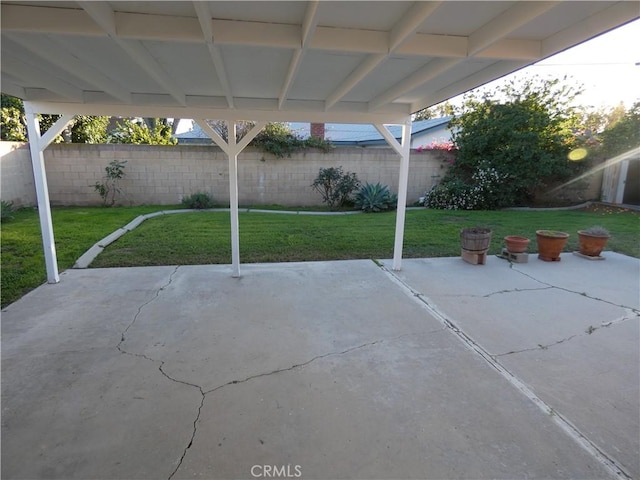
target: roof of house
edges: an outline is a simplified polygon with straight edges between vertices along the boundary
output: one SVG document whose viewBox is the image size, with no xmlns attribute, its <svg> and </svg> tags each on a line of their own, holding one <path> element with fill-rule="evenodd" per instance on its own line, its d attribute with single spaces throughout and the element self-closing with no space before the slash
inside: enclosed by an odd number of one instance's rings
<svg viewBox="0 0 640 480">
<path fill-rule="evenodd" d="M 325 138 L 337 145 L 386 145 L 386 141 L 372 124 L 326 123 L 325 128 Z M 452 116 L 412 122 L 412 138 L 444 126 L 451 120 Z M 207 143 L 211 142 L 207 134 L 197 125 L 191 130 L 173 136 L 186 143 L 191 143 L 195 140 L 203 139 Z M 292 122 L 288 124 L 295 135 L 307 139 L 310 135 L 310 123 Z M 401 126 L 391 125 L 389 129 L 394 138 L 400 140 Z"/>
<path fill-rule="evenodd" d="M 386 141 L 374 126 L 370 124 L 359 124 L 327 123 L 325 126 L 325 138 L 332 141 L 335 145 L 387 145 Z M 411 136 L 415 137 L 446 125 L 453 118 L 450 116 L 440 118 L 418 121 L 412 123 L 412 132 Z M 302 138 L 308 138 L 310 135 L 310 123 L 290 123 L 291 128 L 294 133 Z M 397 125 L 390 125 L 389 128 L 391 134 L 399 141 L 401 136 L 401 127 Z"/>
</svg>

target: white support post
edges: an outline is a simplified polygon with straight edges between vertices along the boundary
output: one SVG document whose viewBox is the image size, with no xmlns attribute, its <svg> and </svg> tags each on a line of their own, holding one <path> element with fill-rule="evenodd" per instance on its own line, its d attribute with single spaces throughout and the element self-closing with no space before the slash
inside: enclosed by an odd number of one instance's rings
<svg viewBox="0 0 640 480">
<path fill-rule="evenodd" d="M 60 280 L 57 263 L 57 257 L 53 229 L 52 220 L 43 151 L 54 138 L 61 133 L 74 117 L 67 115 L 63 116 L 41 137 L 38 116 L 31 110 L 29 103 L 25 102 L 26 119 L 30 150 L 37 200 L 47 277 L 47 283 L 58 283 Z"/>
<path fill-rule="evenodd" d="M 407 198 L 410 152 L 411 138 L 411 119 L 409 116 L 402 127 L 402 133 L 401 156 L 399 178 L 397 211 L 394 249 L 393 270 L 397 271 L 401 270 L 406 207 Z"/>
<path fill-rule="evenodd" d="M 231 241 L 232 251 L 232 277 L 236 278 L 240 276 L 239 234 L 238 192 L 238 175 L 237 168 L 238 150 L 236 144 L 236 121 L 228 122 L 229 168 L 230 198 Z"/>
<path fill-rule="evenodd" d="M 208 124 L 205 119 L 196 119 L 195 121 L 210 138 L 227 154 L 229 163 L 230 209 L 231 235 L 232 257 L 232 277 L 236 278 L 240 276 L 239 230 L 238 193 L 238 156 L 263 128 L 267 122 L 262 121 L 256 122 L 252 129 L 246 133 L 240 141 L 236 143 L 236 129 L 237 121 L 227 121 L 228 141 L 226 141 L 212 128 Z"/>
<path fill-rule="evenodd" d="M 397 207 L 393 263 L 392 268 L 396 271 L 401 270 L 405 218 L 407 197 L 408 183 L 409 163 L 411 139 L 411 117 L 407 117 L 405 121 L 401 126 L 401 142 L 399 144 L 384 124 L 373 124 L 387 142 L 401 157 L 400 164 Z"/>
</svg>

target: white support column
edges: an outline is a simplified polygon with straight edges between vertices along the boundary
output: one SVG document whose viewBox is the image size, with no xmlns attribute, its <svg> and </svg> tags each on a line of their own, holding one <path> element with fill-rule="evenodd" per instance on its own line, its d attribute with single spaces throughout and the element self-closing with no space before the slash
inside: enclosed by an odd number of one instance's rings
<svg viewBox="0 0 640 480">
<path fill-rule="evenodd" d="M 228 141 L 226 141 L 207 124 L 206 120 L 202 119 L 196 119 L 195 121 L 210 138 L 227 154 L 229 163 L 230 209 L 231 235 L 232 257 L 232 277 L 236 278 L 240 276 L 239 228 L 238 195 L 238 156 L 261 130 L 267 124 L 264 121 L 256 122 L 253 128 L 236 144 L 236 121 L 227 121 Z"/>
<path fill-rule="evenodd" d="M 240 277 L 239 231 L 238 193 L 238 177 L 237 166 L 238 150 L 236 144 L 236 121 L 228 122 L 229 168 L 230 210 L 231 232 L 232 260 L 232 277 Z"/>
<path fill-rule="evenodd" d="M 385 125 L 379 124 L 373 124 L 376 128 L 387 141 L 392 148 L 401 156 L 400 163 L 397 210 L 396 215 L 396 222 L 393 263 L 392 268 L 397 271 L 401 270 L 403 243 L 408 184 L 409 165 L 411 138 L 411 117 L 407 117 L 401 128 L 402 133 L 400 145 L 386 127 Z"/>
<path fill-rule="evenodd" d="M 29 103 L 25 102 L 26 119 L 32 165 L 37 198 L 39 216 L 48 283 L 58 283 L 60 280 L 57 263 L 57 257 L 55 245 L 45 165 L 43 151 L 54 138 L 59 135 L 74 117 L 68 115 L 62 116 L 41 138 L 38 116 L 31 110 Z"/>
</svg>

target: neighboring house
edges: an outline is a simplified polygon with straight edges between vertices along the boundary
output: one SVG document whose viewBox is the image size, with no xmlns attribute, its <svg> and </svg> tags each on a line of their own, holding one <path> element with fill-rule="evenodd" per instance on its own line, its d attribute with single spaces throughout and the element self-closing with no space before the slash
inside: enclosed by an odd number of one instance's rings
<svg viewBox="0 0 640 480">
<path fill-rule="evenodd" d="M 356 124 L 326 123 L 325 128 L 325 138 L 337 146 L 389 147 L 387 142 L 372 124 Z M 412 123 L 411 148 L 415 148 L 435 142 L 442 143 L 451 141 L 451 133 L 448 128 L 448 124 L 452 116 L 414 122 Z M 310 134 L 310 124 L 293 122 L 289 124 L 294 133 L 303 138 L 308 138 Z M 389 129 L 393 136 L 399 141 L 401 140 L 401 126 L 391 125 Z"/>
<path fill-rule="evenodd" d="M 387 143 L 372 124 L 358 124 L 326 123 L 325 128 L 325 138 L 331 141 L 335 146 L 388 147 Z M 441 143 L 450 141 L 451 133 L 448 128 L 448 124 L 452 116 L 414 122 L 412 123 L 411 148 L 417 148 L 434 142 Z M 179 144 L 213 144 L 211 140 L 194 122 L 192 130 L 174 135 Z M 310 123 L 291 122 L 289 125 L 293 133 L 303 138 L 308 138 L 310 134 Z M 391 125 L 389 129 L 396 139 L 400 142 L 401 130 L 400 126 Z"/>
</svg>

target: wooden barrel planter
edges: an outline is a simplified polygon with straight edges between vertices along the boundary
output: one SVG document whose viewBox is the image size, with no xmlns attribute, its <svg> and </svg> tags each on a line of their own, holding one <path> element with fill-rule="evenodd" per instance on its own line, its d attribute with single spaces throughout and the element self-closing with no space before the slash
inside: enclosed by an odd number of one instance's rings
<svg viewBox="0 0 640 480">
<path fill-rule="evenodd" d="M 480 227 L 472 227 L 470 228 L 465 228 L 461 230 L 460 235 L 462 249 L 471 252 L 485 252 L 489 249 L 492 233 L 491 229 Z"/>
<path fill-rule="evenodd" d="M 460 233 L 460 237 L 462 250 L 462 257 L 465 262 L 477 265 L 484 265 L 486 261 L 486 254 L 489 248 L 491 240 L 492 232 L 489 228 L 477 227 L 463 228 Z"/>
</svg>

